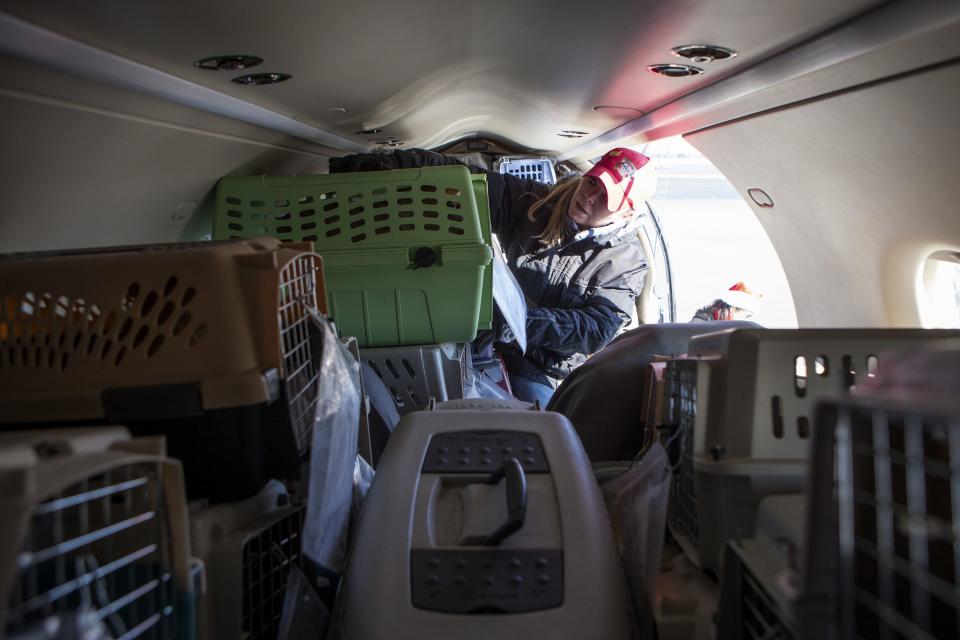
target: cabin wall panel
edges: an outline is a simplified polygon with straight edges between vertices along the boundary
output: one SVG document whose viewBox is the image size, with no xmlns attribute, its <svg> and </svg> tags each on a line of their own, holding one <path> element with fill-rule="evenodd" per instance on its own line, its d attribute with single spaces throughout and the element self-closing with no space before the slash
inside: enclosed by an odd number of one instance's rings
<svg viewBox="0 0 960 640">
<path fill-rule="evenodd" d="M 960 128 L 955 126 L 955 115 L 960 112 L 960 65 L 951 65 L 715 127 L 688 136 L 688 140 L 713 161 L 750 204 L 778 252 L 792 290 L 800 327 L 847 326 L 859 327 L 920 326 L 916 296 L 917 272 L 925 256 L 939 248 L 960 246 L 960 179 Z M 774 208 L 758 208 L 746 193 L 750 187 L 760 187 L 774 199 Z"/>
<path fill-rule="evenodd" d="M 328 157 L 339 152 L 244 123 L 70 77 L 7 59 L 0 62 L 0 140 L 4 141 L 0 155 L 0 252 L 58 249 L 174 241 L 203 232 L 197 222 L 204 200 L 222 175 L 318 173 L 326 171 Z"/>
</svg>

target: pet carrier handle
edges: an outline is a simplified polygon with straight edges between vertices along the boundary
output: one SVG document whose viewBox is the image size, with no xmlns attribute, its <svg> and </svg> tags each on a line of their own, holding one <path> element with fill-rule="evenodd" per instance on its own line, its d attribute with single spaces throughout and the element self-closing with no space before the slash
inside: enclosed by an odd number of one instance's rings
<svg viewBox="0 0 960 640">
<path fill-rule="evenodd" d="M 527 486 L 525 474 L 522 466 L 517 458 L 509 458 L 504 460 L 500 467 L 488 477 L 487 484 L 496 484 L 505 478 L 505 484 L 508 518 L 492 533 L 487 536 L 482 544 L 489 546 L 495 546 L 523 527 L 527 508 Z"/>
</svg>

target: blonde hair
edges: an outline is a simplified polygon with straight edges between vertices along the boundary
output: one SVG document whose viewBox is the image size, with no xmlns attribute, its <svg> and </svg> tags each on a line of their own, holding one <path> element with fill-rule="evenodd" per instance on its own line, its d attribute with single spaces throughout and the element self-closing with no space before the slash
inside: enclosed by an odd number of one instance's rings
<svg viewBox="0 0 960 640">
<path fill-rule="evenodd" d="M 567 221 L 567 215 L 570 204 L 577 187 L 582 179 L 578 177 L 560 182 L 543 198 L 533 203 L 528 212 L 528 219 L 533 222 L 537 213 L 546 206 L 550 212 L 550 216 L 544 229 L 536 238 L 547 247 L 555 245 L 563 241 L 569 232 L 570 227 Z"/>
</svg>

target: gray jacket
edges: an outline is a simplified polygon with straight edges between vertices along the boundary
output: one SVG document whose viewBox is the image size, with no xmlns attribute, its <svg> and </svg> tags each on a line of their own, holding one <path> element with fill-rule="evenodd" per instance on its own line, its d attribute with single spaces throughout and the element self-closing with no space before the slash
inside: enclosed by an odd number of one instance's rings
<svg viewBox="0 0 960 640">
<path fill-rule="evenodd" d="M 576 233 L 558 246 L 545 249 L 536 236 L 544 230 L 550 211 L 541 211 L 532 222 L 526 214 L 531 205 L 549 191 L 549 185 L 487 171 L 492 230 L 499 238 L 509 265 L 526 296 L 528 307 L 526 327 L 528 347 L 525 355 L 514 345 L 499 347 L 510 373 L 555 386 L 590 355 L 606 345 L 630 319 L 635 300 L 642 288 L 647 265 L 634 225 L 615 224 Z M 363 154 L 331 159 L 330 172 L 380 170 L 458 164 L 455 159 L 424 150 L 408 150 L 382 154 Z M 474 172 L 484 171 L 472 166 Z"/>
</svg>

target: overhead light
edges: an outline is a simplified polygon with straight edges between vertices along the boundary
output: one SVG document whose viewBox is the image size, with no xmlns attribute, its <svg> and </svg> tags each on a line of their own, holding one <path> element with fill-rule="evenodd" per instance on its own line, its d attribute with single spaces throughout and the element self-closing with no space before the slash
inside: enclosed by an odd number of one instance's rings
<svg viewBox="0 0 960 640">
<path fill-rule="evenodd" d="M 202 59 L 194 63 L 195 67 L 207 70 L 222 71 L 236 71 L 256 66 L 262 63 L 263 59 L 256 56 L 242 55 L 226 55 L 224 56 L 215 56 Z"/>
<path fill-rule="evenodd" d="M 290 74 L 270 72 L 272 73 L 266 73 L 250 74 L 233 78 L 232 82 L 248 86 L 256 86 L 274 84 L 282 82 L 292 78 Z"/>
<path fill-rule="evenodd" d="M 699 75 L 703 73 L 703 69 L 685 64 L 656 64 L 647 66 L 646 69 L 652 73 L 673 78 L 687 77 Z"/>
<path fill-rule="evenodd" d="M 727 48 L 714 45 L 694 44 L 696 45 L 686 45 L 674 48 L 672 52 L 674 56 L 685 58 L 697 64 L 708 64 L 714 61 L 730 59 L 738 55 L 736 51 Z"/>
</svg>

